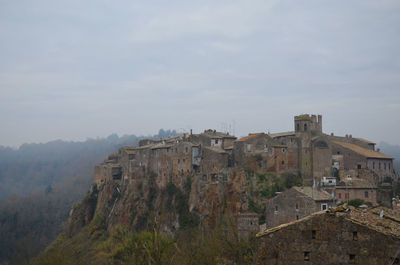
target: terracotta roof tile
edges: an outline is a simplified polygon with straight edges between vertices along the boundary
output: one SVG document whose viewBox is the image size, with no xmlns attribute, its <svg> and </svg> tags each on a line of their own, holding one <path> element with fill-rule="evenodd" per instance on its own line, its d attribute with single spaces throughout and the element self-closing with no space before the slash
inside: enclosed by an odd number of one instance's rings
<svg viewBox="0 0 400 265">
<path fill-rule="evenodd" d="M 264 133 L 252 133 L 254 134 L 249 134 L 249 135 L 238 140 L 236 141 L 239 142 L 243 142 L 256 137 L 261 135 Z"/>
<path fill-rule="evenodd" d="M 344 142 L 334 141 L 332 142 L 345 148 L 355 152 L 367 158 L 387 159 L 393 159 L 392 157 L 388 156 L 377 151 L 367 149 L 354 144 Z"/>
</svg>

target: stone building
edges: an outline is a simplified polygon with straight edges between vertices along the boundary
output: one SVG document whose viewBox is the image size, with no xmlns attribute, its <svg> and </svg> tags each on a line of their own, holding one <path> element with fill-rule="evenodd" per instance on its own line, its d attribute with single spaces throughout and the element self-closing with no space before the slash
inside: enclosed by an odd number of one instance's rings
<svg viewBox="0 0 400 265">
<path fill-rule="evenodd" d="M 336 185 L 335 190 L 337 201 L 338 203 L 356 199 L 360 199 L 373 205 L 377 205 L 377 186 L 366 180 L 358 178 L 349 178 L 344 181 L 341 181 Z"/>
<path fill-rule="evenodd" d="M 361 138 L 353 138 L 351 134 L 343 137 L 324 134 L 322 124 L 322 116 L 304 114 L 294 117 L 294 131 L 281 133 L 269 134 L 270 137 L 280 144 L 287 147 L 288 169 L 298 171 L 306 182 L 310 185 L 315 182 L 319 185 L 324 177 L 336 177 L 348 175 L 362 177 L 377 184 L 384 182 L 386 178 L 394 178 L 395 176 L 393 169 L 393 158 L 379 152 L 379 150 L 375 151 L 375 143 L 366 140 Z"/>
<path fill-rule="evenodd" d="M 394 176 L 393 163 L 393 158 L 372 149 L 373 147 L 369 145 L 369 148 L 347 142 L 332 141 L 332 153 L 336 155 L 336 158 L 342 156 L 343 166 L 342 164 L 344 170 L 352 170 L 358 175 L 362 175 L 366 171 L 371 172 L 376 178 L 376 182 L 383 182 L 387 176 L 391 178 Z"/>
<path fill-rule="evenodd" d="M 314 213 L 307 217 L 266 230 L 257 234 L 257 239 L 260 243 L 258 251 L 259 264 L 315 264 L 338 265 L 351 264 L 376 265 L 399 264 L 399 259 L 397 251 L 400 247 L 400 218 L 390 215 L 390 210 L 382 208 L 363 210 L 337 208 Z"/>
<path fill-rule="evenodd" d="M 254 213 L 241 213 L 237 215 L 236 214 L 236 219 L 238 231 L 240 236 L 247 238 L 249 237 L 250 233 L 255 233 L 259 232 L 259 218 L 258 214 Z"/>
<path fill-rule="evenodd" d="M 254 133 L 235 141 L 233 147 L 234 166 L 245 168 L 258 173 L 263 174 L 269 172 L 273 172 L 277 174 L 285 171 L 289 171 L 287 146 L 279 143 L 271 138 L 268 134 L 262 133 Z"/>
<path fill-rule="evenodd" d="M 309 187 L 294 187 L 290 189 L 280 193 L 273 198 L 267 201 L 265 213 L 266 223 L 266 227 L 270 228 L 285 223 L 300 219 L 313 213 L 318 211 L 325 210 L 336 205 L 334 197 L 324 191 Z"/>
</svg>

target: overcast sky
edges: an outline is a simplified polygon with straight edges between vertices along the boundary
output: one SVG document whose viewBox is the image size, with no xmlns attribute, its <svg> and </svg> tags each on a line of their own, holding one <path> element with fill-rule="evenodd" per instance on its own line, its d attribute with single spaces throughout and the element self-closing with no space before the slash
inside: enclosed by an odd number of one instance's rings
<svg viewBox="0 0 400 265">
<path fill-rule="evenodd" d="M 45 142 L 56 139 L 73 140 L 84 140 L 88 137 L 103 137 L 112 133 L 145 135 L 157 133 L 160 128 L 199 132 L 208 128 L 222 129 L 230 124 L 238 136 L 246 135 L 250 132 L 276 132 L 293 130 L 293 116 L 302 113 L 322 114 L 325 133 L 346 134 L 400 145 L 400 0 L 358 0 L 342 1 L 254 0 L 148 1 L 14 0 L 0 0 L 0 145 L 17 146 L 26 142 Z"/>
</svg>

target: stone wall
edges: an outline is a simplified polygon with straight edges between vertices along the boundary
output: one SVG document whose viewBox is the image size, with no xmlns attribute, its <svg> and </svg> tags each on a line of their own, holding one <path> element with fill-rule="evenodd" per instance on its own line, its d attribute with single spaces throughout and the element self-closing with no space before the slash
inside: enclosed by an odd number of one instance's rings
<svg viewBox="0 0 400 265">
<path fill-rule="evenodd" d="M 352 221 L 345 218 L 345 213 L 341 216 L 337 216 L 341 213 L 321 213 L 321 214 L 313 216 L 264 235 L 261 234 L 258 239 L 260 243 L 259 252 L 259 264 L 313 264 L 336 265 L 354 264 L 367 265 L 385 265 L 390 264 L 391 259 L 395 254 L 400 245 L 399 238 L 384 234 Z"/>
</svg>

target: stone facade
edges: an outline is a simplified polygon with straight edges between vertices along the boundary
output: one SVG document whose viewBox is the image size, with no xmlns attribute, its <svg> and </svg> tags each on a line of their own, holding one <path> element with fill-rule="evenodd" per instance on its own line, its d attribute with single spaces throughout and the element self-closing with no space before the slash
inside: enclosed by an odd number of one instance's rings
<svg viewBox="0 0 400 265">
<path fill-rule="evenodd" d="M 373 213 L 366 211 L 361 212 L 354 209 L 340 209 L 338 210 L 332 210 L 315 213 L 303 219 L 279 226 L 259 233 L 257 237 L 260 244 L 258 250 L 259 264 L 314 264 L 337 265 L 351 264 L 374 265 L 387 265 L 394 260 L 394 264 L 398 264 L 399 257 L 396 258 L 396 253 L 400 246 L 400 237 L 398 219 L 394 217 L 385 215 L 382 219 L 379 216 L 380 209 Z M 384 210 L 385 214 L 388 212 Z"/>
<path fill-rule="evenodd" d="M 273 198 L 267 201 L 265 213 L 266 227 L 269 228 L 277 226 L 281 224 L 288 223 L 306 217 L 312 213 L 330 208 L 335 206 L 335 199 L 326 192 L 308 187 L 294 187 L 279 194 Z"/>
</svg>

